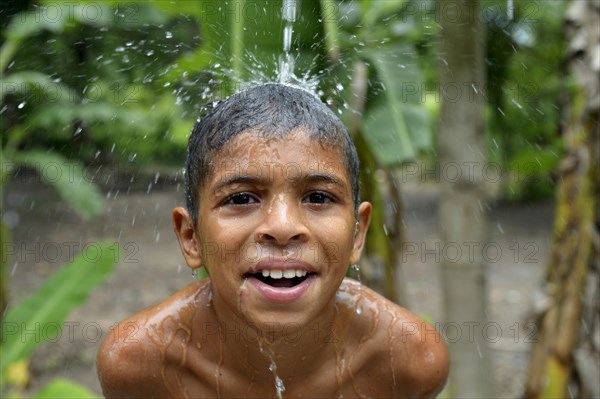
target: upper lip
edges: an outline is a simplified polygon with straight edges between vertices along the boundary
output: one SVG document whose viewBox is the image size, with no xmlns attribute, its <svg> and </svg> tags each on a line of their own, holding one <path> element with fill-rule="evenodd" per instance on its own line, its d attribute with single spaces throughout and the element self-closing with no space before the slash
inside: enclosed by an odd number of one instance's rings
<svg viewBox="0 0 600 399">
<path fill-rule="evenodd" d="M 308 263 L 300 260 L 295 259 L 275 258 L 266 258 L 268 259 L 263 259 L 256 263 L 256 265 L 251 268 L 247 273 L 257 273 L 263 270 L 288 270 L 292 269 L 297 270 L 304 270 L 310 273 L 314 273 L 315 271 L 314 267 Z"/>
</svg>

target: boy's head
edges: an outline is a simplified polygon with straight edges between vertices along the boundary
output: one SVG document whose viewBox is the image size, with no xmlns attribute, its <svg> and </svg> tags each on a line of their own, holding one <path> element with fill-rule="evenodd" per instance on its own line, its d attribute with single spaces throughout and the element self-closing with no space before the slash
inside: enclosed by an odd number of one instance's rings
<svg viewBox="0 0 600 399">
<path fill-rule="evenodd" d="M 359 204 L 359 163 L 356 150 L 348 133 L 343 124 L 330 109 L 317 98 L 305 90 L 281 84 L 267 84 L 254 87 L 233 95 L 217 105 L 197 122 L 192 131 L 187 151 L 185 184 L 186 188 L 186 206 L 195 226 L 198 221 L 199 193 L 210 173 L 215 161 L 215 157 L 226 145 L 243 132 L 257 132 L 263 139 L 282 138 L 301 127 L 310 137 L 322 144 L 337 147 L 343 155 L 343 162 L 350 177 L 352 188 L 352 200 L 356 211 Z"/>
</svg>

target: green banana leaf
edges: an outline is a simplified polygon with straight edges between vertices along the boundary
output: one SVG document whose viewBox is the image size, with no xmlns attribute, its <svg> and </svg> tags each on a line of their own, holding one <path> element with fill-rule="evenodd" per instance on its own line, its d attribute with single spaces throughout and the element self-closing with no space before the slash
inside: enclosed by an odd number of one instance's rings
<svg viewBox="0 0 600 399">
<path fill-rule="evenodd" d="M 32 398 L 35 399 L 68 399 L 72 398 L 83 399 L 90 399 L 99 398 L 95 394 L 91 392 L 84 386 L 70 380 L 60 379 L 53 380 L 49 383 Z"/>
<path fill-rule="evenodd" d="M 91 291 L 98 285 L 105 280 L 112 271 L 119 257 L 119 249 L 114 243 L 104 242 L 96 245 L 94 250 L 86 248 L 86 253 L 80 255 L 74 260 L 52 276 L 33 294 L 22 302 L 10 308 L 3 321 L 3 329 L 2 344 L 0 348 L 0 376 L 4 374 L 9 365 L 19 360 L 30 356 L 40 341 L 40 334 L 23 334 L 19 332 L 36 330 L 43 331 L 50 322 L 54 325 L 60 325 L 73 309 L 85 301 Z"/>
<path fill-rule="evenodd" d="M 56 188 L 63 199 L 68 203 L 84 218 L 89 218 L 100 214 L 103 210 L 103 198 L 98 188 L 84 172 L 83 168 L 77 162 L 69 160 L 56 153 L 37 151 L 20 151 L 12 154 L 11 159 L 15 163 L 28 166 L 36 169 L 42 180 Z"/>
<path fill-rule="evenodd" d="M 375 154 L 379 162 L 388 167 L 398 166 L 402 163 L 415 158 L 419 151 L 431 147 L 431 128 L 429 120 L 429 116 L 422 93 L 424 87 L 422 79 L 415 64 L 415 50 L 409 45 L 399 45 L 390 47 L 375 48 L 364 51 L 363 55 L 376 70 L 378 79 L 383 86 L 383 92 L 376 97 L 365 113 L 362 122 L 362 128 L 367 142 Z"/>
</svg>

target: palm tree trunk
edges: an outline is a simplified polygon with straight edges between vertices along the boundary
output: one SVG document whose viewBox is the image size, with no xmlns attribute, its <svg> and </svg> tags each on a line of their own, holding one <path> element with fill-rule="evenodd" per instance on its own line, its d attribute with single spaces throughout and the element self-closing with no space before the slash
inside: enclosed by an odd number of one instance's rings
<svg viewBox="0 0 600 399">
<path fill-rule="evenodd" d="M 526 398 L 561 398 L 573 395 L 580 397 L 595 397 L 599 396 L 598 383 L 598 347 L 593 354 L 593 346 L 590 341 L 587 347 L 592 353 L 580 351 L 580 359 L 596 357 L 596 361 L 579 360 L 580 368 L 576 370 L 574 352 L 579 339 L 591 341 L 590 335 L 581 332 L 581 320 L 584 303 L 586 279 L 593 263 L 598 263 L 598 247 L 594 248 L 594 241 L 598 244 L 598 233 L 594 224 L 599 186 L 598 182 L 600 126 L 600 87 L 597 76 L 599 70 L 597 49 L 600 44 L 600 3 L 591 1 L 573 1 L 567 11 L 566 22 L 568 44 L 567 61 L 570 76 L 569 103 L 564 109 L 564 122 L 565 155 L 559 167 L 553 244 L 544 288 L 549 300 L 549 305 L 538 318 L 538 332 L 532 352 L 525 392 Z M 587 302 L 591 308 L 591 320 L 598 322 L 599 303 Z M 575 392 L 568 393 L 570 381 Z"/>
</svg>

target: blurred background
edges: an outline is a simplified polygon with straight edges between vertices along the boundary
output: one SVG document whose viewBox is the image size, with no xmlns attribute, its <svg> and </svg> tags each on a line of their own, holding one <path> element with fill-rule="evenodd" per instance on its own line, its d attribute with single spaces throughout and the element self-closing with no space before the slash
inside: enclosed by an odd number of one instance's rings
<svg viewBox="0 0 600 399">
<path fill-rule="evenodd" d="M 101 393 L 95 370 L 96 350 L 112 326 L 130 315 L 156 303 L 193 281 L 171 230 L 171 209 L 183 204 L 183 165 L 189 132 L 208 104 L 251 85 L 276 81 L 300 85 L 315 93 L 339 115 L 350 131 L 361 157 L 362 197 L 375 205 L 364 261 L 348 274 L 431 322 L 449 343 L 452 358 L 451 379 L 441 397 L 600 397 L 600 338 L 598 202 L 600 29 L 600 2 L 579 0 L 428 1 L 388 0 L 73 1 L 4 1 L 1 8 L 0 91 L 1 283 L 2 330 L 0 387 L 3 397 L 98 397 Z"/>
</svg>

